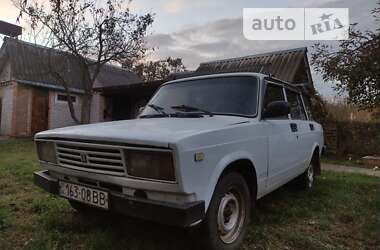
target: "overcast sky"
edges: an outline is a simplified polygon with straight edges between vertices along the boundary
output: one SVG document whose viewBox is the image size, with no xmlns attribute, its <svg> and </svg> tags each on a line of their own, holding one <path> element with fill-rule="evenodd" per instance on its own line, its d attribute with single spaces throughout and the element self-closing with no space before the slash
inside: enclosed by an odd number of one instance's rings
<svg viewBox="0 0 380 250">
<path fill-rule="evenodd" d="M 245 39 L 242 32 L 242 9 L 249 7 L 274 8 L 291 7 L 295 8 L 314 7 L 339 8 L 349 8 L 350 18 L 350 23 L 358 22 L 361 29 L 374 29 L 375 25 L 369 11 L 374 8 L 379 0 L 269 0 L 166 0 L 133 0 L 130 7 L 135 11 L 142 14 L 148 12 L 155 13 L 155 21 L 151 30 L 152 34 L 149 38 L 149 45 L 159 49 L 151 56 L 155 58 L 163 58 L 169 56 L 182 58 L 185 65 L 189 69 L 194 69 L 202 62 L 218 59 L 250 55 L 263 52 L 306 46 L 310 47 L 315 42 L 299 41 L 250 41 Z M 17 9 L 13 7 L 11 0 L 0 0 L 0 19 L 14 24 L 18 14 Z M 332 98 L 335 94 L 331 87 L 332 84 L 323 83 L 321 77 L 313 73 L 313 78 L 318 91 L 327 98 Z"/>
</svg>

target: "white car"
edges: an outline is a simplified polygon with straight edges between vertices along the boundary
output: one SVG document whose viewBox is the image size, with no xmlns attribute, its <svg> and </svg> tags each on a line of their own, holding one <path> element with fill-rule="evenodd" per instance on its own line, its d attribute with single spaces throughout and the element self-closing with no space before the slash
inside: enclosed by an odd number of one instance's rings
<svg viewBox="0 0 380 250">
<path fill-rule="evenodd" d="M 36 172 L 34 176 L 35 183 L 49 192 L 67 198 L 75 209 L 81 211 L 93 207 L 167 224 L 185 227 L 198 226 L 202 232 L 203 242 L 208 249 L 238 249 L 244 238 L 252 209 L 257 200 L 297 177 L 301 186 L 307 189 L 312 188 L 315 175 L 320 173 L 320 157 L 324 143 L 322 126 L 311 119 L 306 99 L 296 87 L 266 75 L 254 73 L 229 73 L 188 78 L 169 82 L 161 86 L 137 119 L 68 127 L 38 133 L 35 137 L 40 162 L 44 170 Z"/>
</svg>

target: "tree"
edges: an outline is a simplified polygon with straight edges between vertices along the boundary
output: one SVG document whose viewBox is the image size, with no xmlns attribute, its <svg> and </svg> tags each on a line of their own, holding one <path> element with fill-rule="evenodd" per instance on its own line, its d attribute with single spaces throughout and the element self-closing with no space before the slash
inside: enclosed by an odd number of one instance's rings
<svg viewBox="0 0 380 250">
<path fill-rule="evenodd" d="M 312 54 L 312 63 L 316 71 L 320 73 L 325 81 L 332 81 L 336 82 L 336 91 L 348 93 L 349 102 L 357 105 L 362 109 L 367 109 L 371 110 L 380 107 L 380 28 L 373 31 L 361 31 L 356 28 L 357 23 L 350 26 L 349 39 L 340 41 L 336 49 L 326 44 L 318 43 L 313 46 L 314 51 Z M 380 24 L 380 9 L 379 7 L 371 10 L 376 22 Z"/>
<path fill-rule="evenodd" d="M 173 58 L 169 57 L 163 60 L 142 62 L 144 61 L 140 60 L 139 62 L 134 61 L 130 62 L 124 62 L 123 67 L 130 69 L 138 75 L 145 81 L 164 80 L 168 78 L 171 73 L 175 73 L 182 72 L 186 71 L 186 67 L 184 66 L 181 58 Z"/>
<path fill-rule="evenodd" d="M 38 34 L 48 34 L 49 38 L 50 47 L 62 51 L 62 55 L 72 57 L 79 66 L 81 74 L 81 82 L 84 93 L 82 97 L 81 117 L 78 119 L 72 107 L 71 98 L 68 97 L 71 116 L 76 123 L 89 123 L 90 119 L 93 85 L 103 66 L 108 63 L 121 63 L 127 60 L 132 61 L 144 55 L 146 50 L 145 41 L 147 30 L 153 21 L 153 15 L 149 13 L 142 15 L 132 14 L 127 5 L 130 1 L 120 0 L 108 0 L 104 3 L 94 0 L 48 0 L 48 7 L 38 3 L 38 0 L 17 0 L 16 6 L 20 9 L 21 17 L 24 14 L 29 21 L 31 28 L 35 30 L 38 25 L 46 31 Z M 50 73 L 65 89 L 68 96 L 70 95 L 70 91 L 62 67 L 56 67 L 52 64 L 50 68 Z"/>
</svg>

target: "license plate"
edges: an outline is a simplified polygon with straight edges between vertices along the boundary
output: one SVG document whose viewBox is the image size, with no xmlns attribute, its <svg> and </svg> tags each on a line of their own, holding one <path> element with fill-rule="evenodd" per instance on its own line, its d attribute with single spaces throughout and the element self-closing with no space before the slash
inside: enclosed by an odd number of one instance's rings
<svg viewBox="0 0 380 250">
<path fill-rule="evenodd" d="M 108 209 L 109 204 L 108 199 L 108 193 L 103 191 L 75 184 L 62 181 L 60 181 L 59 184 L 59 194 L 64 197 L 84 203 L 88 204 L 105 209 Z"/>
</svg>

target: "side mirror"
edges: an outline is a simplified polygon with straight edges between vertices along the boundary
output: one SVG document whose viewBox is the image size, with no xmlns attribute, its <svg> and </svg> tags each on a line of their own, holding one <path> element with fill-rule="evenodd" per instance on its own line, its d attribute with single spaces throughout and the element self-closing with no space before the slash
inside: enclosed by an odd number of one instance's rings
<svg viewBox="0 0 380 250">
<path fill-rule="evenodd" d="M 269 103 L 265 109 L 262 116 L 264 120 L 266 118 L 280 117 L 287 116 L 290 112 L 290 107 L 288 102 L 284 101 L 275 101 L 270 103 Z"/>
</svg>

